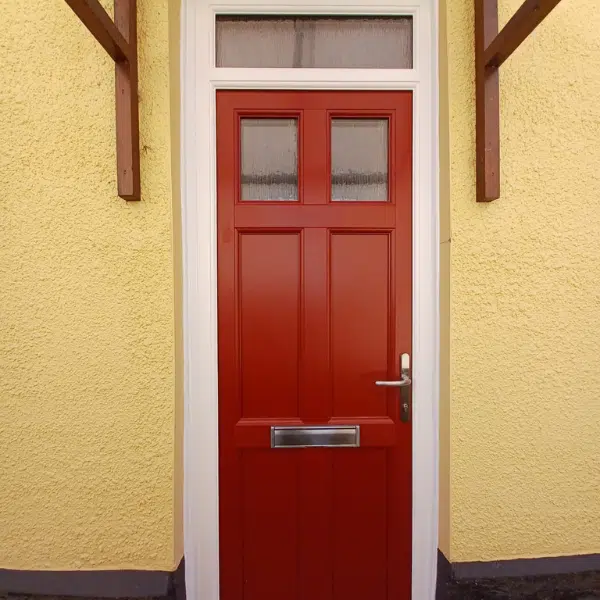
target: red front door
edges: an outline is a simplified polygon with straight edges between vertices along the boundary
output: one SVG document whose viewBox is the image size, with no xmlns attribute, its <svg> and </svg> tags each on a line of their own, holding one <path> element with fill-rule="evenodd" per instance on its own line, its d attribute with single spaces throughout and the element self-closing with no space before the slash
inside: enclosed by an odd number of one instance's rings
<svg viewBox="0 0 600 600">
<path fill-rule="evenodd" d="M 403 600 L 411 597 L 411 425 L 400 405 L 410 399 L 404 388 L 375 386 L 377 380 L 400 380 L 400 355 L 411 352 L 412 212 L 412 96 L 410 92 L 306 92 L 224 91 L 217 94 L 218 251 L 220 502 L 220 587 L 222 600 Z"/>
</svg>

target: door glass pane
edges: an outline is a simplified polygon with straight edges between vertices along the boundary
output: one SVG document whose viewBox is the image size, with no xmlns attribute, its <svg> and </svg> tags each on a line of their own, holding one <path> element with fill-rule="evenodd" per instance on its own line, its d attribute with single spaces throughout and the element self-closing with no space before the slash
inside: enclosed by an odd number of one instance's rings
<svg viewBox="0 0 600 600">
<path fill-rule="evenodd" d="M 413 17 L 330 17 L 234 16 L 217 16 L 216 27 L 216 67 L 281 68 L 355 68 L 410 69 L 413 65 Z"/>
<path fill-rule="evenodd" d="M 331 196 L 333 201 L 388 201 L 388 119 L 332 119 L 331 132 L 331 179 L 332 183 Z"/>
<path fill-rule="evenodd" d="M 241 200 L 289 201 L 298 199 L 298 150 L 297 119 L 253 118 L 242 118 L 241 123 Z"/>
</svg>

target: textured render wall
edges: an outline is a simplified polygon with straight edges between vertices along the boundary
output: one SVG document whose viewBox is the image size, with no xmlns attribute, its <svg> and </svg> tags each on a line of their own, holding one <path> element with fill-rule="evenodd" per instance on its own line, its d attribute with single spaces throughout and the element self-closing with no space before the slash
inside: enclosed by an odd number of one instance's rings
<svg viewBox="0 0 600 600">
<path fill-rule="evenodd" d="M 178 496 L 174 487 L 174 465 L 179 459 L 175 437 L 174 288 L 170 139 L 168 0 L 145 0 L 139 3 L 140 75 L 143 202 L 127 204 L 116 196 L 113 63 L 63 1 L 0 0 L 0 277 L 0 568 L 33 569 L 173 568 L 179 558 L 173 548 L 181 534 L 174 531 Z"/>
<path fill-rule="evenodd" d="M 452 277 L 451 304 L 451 561 L 469 561 L 600 552 L 600 248 L 600 11 L 595 0 L 564 0 L 501 70 L 502 168 L 502 198 L 489 205 L 476 205 L 474 173 L 473 0 L 447 0 L 451 160 Z M 523 0 L 500 0 L 501 22 L 507 21 Z"/>
</svg>

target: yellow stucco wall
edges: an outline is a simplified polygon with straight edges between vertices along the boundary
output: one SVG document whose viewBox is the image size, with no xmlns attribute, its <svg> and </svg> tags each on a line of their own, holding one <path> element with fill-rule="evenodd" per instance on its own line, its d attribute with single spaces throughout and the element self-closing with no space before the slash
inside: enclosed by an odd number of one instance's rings
<svg viewBox="0 0 600 600">
<path fill-rule="evenodd" d="M 0 441 L 0 568 L 25 569 L 172 569 L 181 558 L 181 458 L 179 393 L 175 385 L 175 354 L 179 352 L 180 336 L 175 336 L 179 315 L 173 283 L 179 261 L 173 251 L 173 182 L 170 150 L 173 143 L 170 104 L 169 8 L 170 0 L 138 1 L 143 202 L 128 204 L 116 196 L 113 62 L 63 1 L 0 0 L 2 27 L 0 38 Z M 111 13 L 110 0 L 102 1 Z"/>
<path fill-rule="evenodd" d="M 596 0 L 564 0 L 501 70 L 502 198 L 489 205 L 476 205 L 474 173 L 473 0 L 446 0 L 448 34 L 451 188 L 451 299 L 450 524 L 450 557 L 453 562 L 600 552 L 600 239 L 600 14 Z M 501 24 L 507 21 L 523 0 L 500 0 Z"/>
</svg>

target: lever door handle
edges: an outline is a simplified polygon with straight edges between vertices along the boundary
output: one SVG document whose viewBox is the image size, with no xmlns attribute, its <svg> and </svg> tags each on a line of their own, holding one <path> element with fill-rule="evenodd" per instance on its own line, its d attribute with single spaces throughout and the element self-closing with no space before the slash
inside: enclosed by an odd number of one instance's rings
<svg viewBox="0 0 600 600">
<path fill-rule="evenodd" d="M 375 384 L 376 386 L 389 387 L 406 387 L 412 385 L 412 380 L 408 376 L 403 374 L 401 377 L 401 380 L 397 381 L 376 381 Z"/>
<path fill-rule="evenodd" d="M 400 368 L 400 380 L 391 380 L 375 381 L 375 386 L 386 387 L 401 388 L 400 393 L 401 400 L 400 407 L 400 420 L 403 422 L 409 422 L 411 417 L 411 394 L 408 388 L 411 386 L 412 382 L 410 375 L 410 355 L 406 353 L 401 355 Z"/>
</svg>

